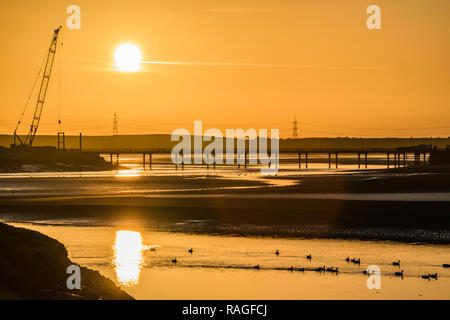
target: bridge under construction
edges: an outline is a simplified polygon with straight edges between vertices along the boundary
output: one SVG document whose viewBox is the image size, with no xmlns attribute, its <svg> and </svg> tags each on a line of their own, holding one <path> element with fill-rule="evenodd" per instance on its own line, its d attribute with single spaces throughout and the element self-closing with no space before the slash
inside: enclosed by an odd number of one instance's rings
<svg viewBox="0 0 450 320">
<path fill-rule="evenodd" d="M 378 164 L 385 164 L 387 168 L 391 167 L 405 167 L 410 164 L 421 165 L 429 163 L 430 156 L 433 150 L 425 147 L 419 148 L 406 148 L 402 149 L 388 148 L 356 149 L 283 149 L 278 151 L 279 156 L 290 156 L 291 160 L 295 157 L 299 169 L 307 169 L 311 163 L 323 162 L 328 163 L 328 168 L 339 168 L 339 164 L 346 164 L 354 161 L 349 161 L 348 156 L 354 156 L 356 165 L 360 168 L 367 168 L 372 159 L 370 157 L 375 156 Z M 118 166 L 120 163 L 120 155 L 128 155 L 133 154 L 142 156 L 142 164 L 143 168 L 152 169 L 153 161 L 153 155 L 164 155 L 171 156 L 172 149 L 114 149 L 78 149 L 79 152 L 88 152 L 106 156 L 110 162 Z M 240 164 L 237 160 L 240 154 L 234 152 L 235 163 L 238 168 L 242 167 L 246 168 L 250 166 L 250 159 L 253 155 L 246 150 L 243 154 L 244 158 Z M 203 161 L 200 165 L 216 168 L 216 164 L 207 164 Z M 174 164 L 175 168 L 181 167 L 183 169 L 185 165 L 182 162 L 179 166 Z M 386 157 L 380 161 L 380 156 Z"/>
</svg>

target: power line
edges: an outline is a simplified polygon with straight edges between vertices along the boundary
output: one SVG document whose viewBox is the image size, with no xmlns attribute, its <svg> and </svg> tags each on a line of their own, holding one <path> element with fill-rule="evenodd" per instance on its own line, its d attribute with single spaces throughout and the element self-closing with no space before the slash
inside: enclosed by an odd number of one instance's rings
<svg viewBox="0 0 450 320">
<path fill-rule="evenodd" d="M 450 128 L 450 126 L 430 127 L 426 127 L 412 128 L 414 127 L 408 128 L 372 128 L 352 127 L 346 127 L 334 126 L 320 125 L 308 123 L 302 123 L 305 125 L 315 127 L 319 127 L 336 129 L 357 130 L 375 130 L 380 131 L 401 130 L 425 130 L 442 129 L 446 129 Z"/>
</svg>

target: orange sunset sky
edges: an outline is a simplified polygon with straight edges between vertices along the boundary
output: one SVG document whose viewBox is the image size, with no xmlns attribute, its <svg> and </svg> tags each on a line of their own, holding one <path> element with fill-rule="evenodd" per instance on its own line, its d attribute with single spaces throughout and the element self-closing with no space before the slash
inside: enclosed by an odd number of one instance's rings
<svg viewBox="0 0 450 320">
<path fill-rule="evenodd" d="M 87 0 L 62 1 L 0 0 L 0 33 L 2 48 L 0 55 L 0 133 L 12 134 L 49 44 L 53 29 L 59 25 L 66 26 L 66 8 L 73 3 L 81 7 L 81 30 L 64 30 L 62 34 L 63 45 L 58 53 L 38 134 L 56 134 L 59 112 L 62 120 L 62 130 L 69 134 L 77 133 L 111 135 L 113 114 L 118 113 L 119 134 L 169 133 L 180 127 L 192 129 L 194 120 L 203 120 L 203 128 L 279 128 L 282 137 L 289 136 L 294 115 L 300 123 L 300 137 L 347 136 L 377 137 L 388 136 L 450 136 L 450 0 L 391 0 L 387 1 L 345 0 L 238 0 L 129 0 L 125 1 Z M 143 64 L 139 72 L 118 72 L 114 66 L 114 51 L 122 43 L 132 43 L 139 47 L 144 61 L 193 62 L 189 64 Z M 380 5 L 382 30 L 368 30 L 366 26 L 366 8 L 372 4 Z M 19 132 L 24 133 L 28 128 L 34 103 L 29 106 L 24 125 Z"/>
</svg>

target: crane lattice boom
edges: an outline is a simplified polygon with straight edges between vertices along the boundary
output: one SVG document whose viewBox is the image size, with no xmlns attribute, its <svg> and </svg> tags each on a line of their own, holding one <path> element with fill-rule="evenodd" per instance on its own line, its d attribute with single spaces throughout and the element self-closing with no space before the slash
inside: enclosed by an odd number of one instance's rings
<svg viewBox="0 0 450 320">
<path fill-rule="evenodd" d="M 46 58 L 45 67 L 42 78 L 39 91 L 37 102 L 34 111 L 32 122 L 28 134 L 23 142 L 18 135 L 14 132 L 15 137 L 20 141 L 22 146 L 27 146 L 31 147 L 33 143 L 39 124 L 41 117 L 47 91 L 52 70 L 57 48 L 59 31 L 63 28 L 60 26 L 59 28 L 55 29 Z"/>
</svg>

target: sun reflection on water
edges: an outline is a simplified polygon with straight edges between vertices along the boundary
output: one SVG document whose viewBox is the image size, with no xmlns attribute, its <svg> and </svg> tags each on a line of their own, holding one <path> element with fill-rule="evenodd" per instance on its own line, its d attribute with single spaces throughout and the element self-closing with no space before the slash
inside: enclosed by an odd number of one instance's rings
<svg viewBox="0 0 450 320">
<path fill-rule="evenodd" d="M 138 283 L 143 261 L 143 251 L 145 247 L 142 242 L 142 238 L 140 232 L 130 231 L 117 231 L 114 247 L 114 263 L 117 279 L 121 285 L 130 286 L 136 285 Z"/>
<path fill-rule="evenodd" d="M 115 177 L 137 177 L 141 176 L 140 172 L 137 170 L 119 170 L 115 175 Z"/>
</svg>

